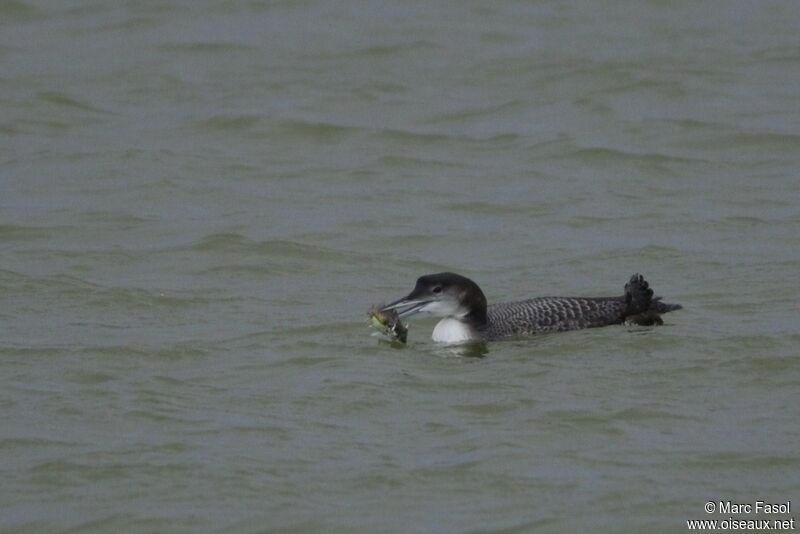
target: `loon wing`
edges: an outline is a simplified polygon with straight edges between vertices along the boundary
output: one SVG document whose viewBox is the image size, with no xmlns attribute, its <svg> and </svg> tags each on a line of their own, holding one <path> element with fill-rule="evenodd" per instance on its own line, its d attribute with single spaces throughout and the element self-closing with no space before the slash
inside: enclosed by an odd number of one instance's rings
<svg viewBox="0 0 800 534">
<path fill-rule="evenodd" d="M 487 309 L 487 323 L 484 333 L 488 338 L 561 331 L 604 326 L 626 322 L 644 325 L 663 324 L 659 314 L 681 309 L 681 305 L 664 303 L 657 297 L 653 297 L 653 291 L 641 275 L 635 273 L 626 285 L 624 295 L 620 297 L 543 297 L 491 305 Z"/>
<path fill-rule="evenodd" d="M 623 323 L 627 305 L 623 297 L 594 298 L 572 297 L 541 297 L 527 300 L 495 304 L 488 307 L 488 325 L 491 336 L 520 335 L 570 330 Z"/>
</svg>

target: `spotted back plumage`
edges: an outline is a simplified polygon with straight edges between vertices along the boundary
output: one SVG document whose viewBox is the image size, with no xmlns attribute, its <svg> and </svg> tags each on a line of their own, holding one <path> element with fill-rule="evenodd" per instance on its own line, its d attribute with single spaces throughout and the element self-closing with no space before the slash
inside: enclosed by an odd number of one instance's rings
<svg viewBox="0 0 800 534">
<path fill-rule="evenodd" d="M 602 326 L 622 323 L 625 319 L 626 303 L 624 297 L 589 298 L 579 297 L 541 297 L 520 301 L 499 303 L 488 306 L 486 323 L 480 330 L 481 336 L 488 340 L 511 336 L 563 331 Z"/>
</svg>

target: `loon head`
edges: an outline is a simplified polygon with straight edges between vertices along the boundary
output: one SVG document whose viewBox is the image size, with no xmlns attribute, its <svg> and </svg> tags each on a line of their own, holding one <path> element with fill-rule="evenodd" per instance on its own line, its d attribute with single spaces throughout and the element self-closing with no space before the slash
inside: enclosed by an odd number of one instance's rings
<svg viewBox="0 0 800 534">
<path fill-rule="evenodd" d="M 418 279 L 414 288 L 409 295 L 387 305 L 384 310 L 398 309 L 400 318 L 420 313 L 426 313 L 445 318 L 439 323 L 434 331 L 434 340 L 448 342 L 465 341 L 476 338 L 474 329 L 486 324 L 487 305 L 486 298 L 477 284 L 466 277 L 454 273 L 447 272 L 422 276 Z"/>
</svg>

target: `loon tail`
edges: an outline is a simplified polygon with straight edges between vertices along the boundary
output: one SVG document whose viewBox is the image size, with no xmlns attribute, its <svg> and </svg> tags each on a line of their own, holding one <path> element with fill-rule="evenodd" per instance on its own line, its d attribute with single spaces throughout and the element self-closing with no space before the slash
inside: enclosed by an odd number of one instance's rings
<svg viewBox="0 0 800 534">
<path fill-rule="evenodd" d="M 624 320 L 630 323 L 642 325 L 660 325 L 664 323 L 660 315 L 668 312 L 681 309 L 683 307 L 678 304 L 670 304 L 661 302 L 661 297 L 654 297 L 653 292 L 648 283 L 640 274 L 634 274 L 625 286 L 625 290 L 624 299 L 626 306 L 624 313 Z"/>
</svg>

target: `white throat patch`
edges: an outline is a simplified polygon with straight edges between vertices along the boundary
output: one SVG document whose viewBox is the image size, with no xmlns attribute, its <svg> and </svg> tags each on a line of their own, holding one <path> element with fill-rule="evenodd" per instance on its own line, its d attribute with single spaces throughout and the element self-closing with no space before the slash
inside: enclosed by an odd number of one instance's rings
<svg viewBox="0 0 800 534">
<path fill-rule="evenodd" d="M 470 325 L 456 318 L 448 317 L 438 322 L 432 333 L 432 338 L 434 342 L 449 343 L 458 343 L 478 339 Z"/>
</svg>

